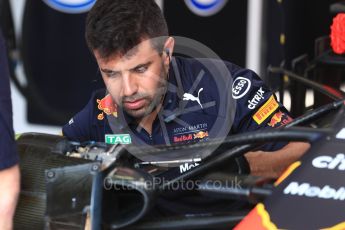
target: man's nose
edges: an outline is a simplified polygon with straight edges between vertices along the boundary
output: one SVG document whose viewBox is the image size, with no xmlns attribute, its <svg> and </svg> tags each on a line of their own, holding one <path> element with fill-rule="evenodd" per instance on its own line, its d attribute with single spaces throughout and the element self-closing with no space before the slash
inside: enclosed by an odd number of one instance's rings
<svg viewBox="0 0 345 230">
<path fill-rule="evenodd" d="M 123 96 L 131 96 L 137 93 L 138 86 L 134 76 L 130 74 L 125 74 L 123 77 L 123 85 L 122 83 L 123 91 Z"/>
</svg>

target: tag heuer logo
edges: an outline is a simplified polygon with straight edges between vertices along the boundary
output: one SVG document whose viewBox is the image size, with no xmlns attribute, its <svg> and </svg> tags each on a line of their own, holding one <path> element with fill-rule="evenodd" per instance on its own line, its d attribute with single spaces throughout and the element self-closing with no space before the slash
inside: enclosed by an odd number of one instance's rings
<svg viewBox="0 0 345 230">
<path fill-rule="evenodd" d="M 105 135 L 105 142 L 108 144 L 130 144 L 132 143 L 131 138 L 129 134 L 109 134 Z"/>
</svg>

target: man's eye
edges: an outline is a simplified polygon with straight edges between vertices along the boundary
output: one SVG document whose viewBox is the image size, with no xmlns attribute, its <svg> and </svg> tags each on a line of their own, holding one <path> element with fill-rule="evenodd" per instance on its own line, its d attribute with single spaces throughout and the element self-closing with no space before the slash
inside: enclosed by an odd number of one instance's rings
<svg viewBox="0 0 345 230">
<path fill-rule="evenodd" d="M 134 70 L 138 73 L 144 73 L 147 69 L 147 67 L 146 66 L 142 66 L 137 68 Z"/>
<path fill-rule="evenodd" d="M 119 76 L 119 73 L 115 72 L 108 72 L 110 73 L 106 73 L 106 76 L 110 78 L 115 78 Z"/>
</svg>

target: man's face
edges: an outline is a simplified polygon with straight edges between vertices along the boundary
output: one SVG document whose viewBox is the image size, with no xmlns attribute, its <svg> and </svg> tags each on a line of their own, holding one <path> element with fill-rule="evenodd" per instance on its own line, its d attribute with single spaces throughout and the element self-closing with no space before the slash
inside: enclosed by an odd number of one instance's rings
<svg viewBox="0 0 345 230">
<path fill-rule="evenodd" d="M 164 67 L 162 56 L 153 47 L 150 41 L 146 40 L 130 51 L 128 55 L 115 55 L 105 59 L 100 57 L 99 53 L 96 50 L 94 53 L 104 80 L 106 87 L 116 104 L 122 108 L 130 115 L 138 120 L 152 113 L 152 112 L 162 101 L 163 95 L 165 94 L 167 85 L 166 78 L 167 72 Z"/>
</svg>

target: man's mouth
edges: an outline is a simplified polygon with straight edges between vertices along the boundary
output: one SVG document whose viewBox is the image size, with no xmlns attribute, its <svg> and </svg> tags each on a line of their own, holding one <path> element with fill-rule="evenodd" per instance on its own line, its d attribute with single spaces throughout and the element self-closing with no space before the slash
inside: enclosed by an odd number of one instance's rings
<svg viewBox="0 0 345 230">
<path fill-rule="evenodd" d="M 137 110 L 141 108 L 145 105 L 145 100 L 146 99 L 143 98 L 139 99 L 131 101 L 124 101 L 123 104 L 126 109 L 133 110 Z"/>
</svg>

